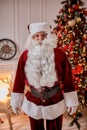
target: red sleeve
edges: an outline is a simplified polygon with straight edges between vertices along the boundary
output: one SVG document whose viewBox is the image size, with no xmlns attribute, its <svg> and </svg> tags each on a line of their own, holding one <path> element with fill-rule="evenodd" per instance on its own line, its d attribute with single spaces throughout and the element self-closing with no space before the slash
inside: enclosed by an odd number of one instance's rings
<svg viewBox="0 0 87 130">
<path fill-rule="evenodd" d="M 70 65 L 67 57 L 65 53 L 61 50 L 57 48 L 55 50 L 55 55 L 56 69 L 59 82 L 59 83 L 62 82 L 63 84 L 64 92 L 70 92 L 75 90 L 74 82 L 73 81 L 71 69 L 71 65 Z"/>
<path fill-rule="evenodd" d="M 24 68 L 27 57 L 27 50 L 23 52 L 19 59 L 16 72 L 15 80 L 14 81 L 13 92 L 22 93 L 24 92 L 25 83 L 24 80 L 25 82 L 25 77 Z"/>
<path fill-rule="evenodd" d="M 64 55 L 64 59 L 63 70 L 63 77 L 64 87 L 64 91 L 67 92 L 74 91 L 75 89 L 74 82 L 72 76 L 71 66 L 66 56 L 67 55 Z"/>
</svg>

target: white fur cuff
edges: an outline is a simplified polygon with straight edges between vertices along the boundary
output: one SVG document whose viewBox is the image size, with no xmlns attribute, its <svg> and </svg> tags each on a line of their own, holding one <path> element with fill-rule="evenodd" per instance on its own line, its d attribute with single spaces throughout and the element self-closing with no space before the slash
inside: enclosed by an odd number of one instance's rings
<svg viewBox="0 0 87 130">
<path fill-rule="evenodd" d="M 16 107 L 20 108 L 21 107 L 24 95 L 23 93 L 18 93 L 12 92 L 11 95 L 11 105 L 12 107 Z"/>
<path fill-rule="evenodd" d="M 76 106 L 80 103 L 78 103 L 77 91 L 72 91 L 74 92 L 68 92 L 64 93 L 64 97 L 66 105 L 67 106 L 69 107 Z"/>
</svg>

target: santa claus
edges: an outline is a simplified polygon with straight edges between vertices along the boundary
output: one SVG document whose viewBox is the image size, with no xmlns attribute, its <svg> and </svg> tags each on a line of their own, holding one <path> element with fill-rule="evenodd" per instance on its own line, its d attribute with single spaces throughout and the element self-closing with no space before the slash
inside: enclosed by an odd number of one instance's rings
<svg viewBox="0 0 87 130">
<path fill-rule="evenodd" d="M 31 130 L 44 130 L 44 118 L 46 122 L 46 130 L 61 130 L 62 128 L 62 116 L 65 111 L 68 110 L 69 114 L 73 114 L 76 112 L 78 104 L 77 91 L 76 93 L 72 77 L 71 68 L 65 53 L 57 47 L 57 39 L 55 35 L 51 33 L 50 27 L 49 23 L 33 23 L 28 26 L 29 30 L 29 36 L 26 43 L 25 48 L 19 59 L 14 84 L 13 90 L 11 96 L 11 104 L 14 114 L 18 114 L 21 108 L 27 115 L 28 115 L 30 120 Z"/>
</svg>

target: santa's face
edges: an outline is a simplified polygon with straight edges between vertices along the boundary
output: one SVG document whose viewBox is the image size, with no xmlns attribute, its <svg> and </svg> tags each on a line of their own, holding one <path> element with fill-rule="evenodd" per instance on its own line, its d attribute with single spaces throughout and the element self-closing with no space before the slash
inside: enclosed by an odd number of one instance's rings
<svg viewBox="0 0 87 130">
<path fill-rule="evenodd" d="M 40 42 L 46 38 L 47 36 L 48 35 L 44 32 L 40 32 L 36 33 L 33 37 L 33 39 L 39 41 Z"/>
</svg>

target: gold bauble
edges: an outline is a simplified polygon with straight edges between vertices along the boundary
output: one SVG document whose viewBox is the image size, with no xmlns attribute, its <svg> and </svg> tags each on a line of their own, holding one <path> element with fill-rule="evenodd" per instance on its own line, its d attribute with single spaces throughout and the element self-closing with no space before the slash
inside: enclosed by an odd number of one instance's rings
<svg viewBox="0 0 87 130">
<path fill-rule="evenodd" d="M 86 52 L 86 46 L 83 47 L 83 52 Z"/>
<path fill-rule="evenodd" d="M 70 13 L 71 9 L 72 8 L 68 8 L 68 12 Z"/>
<path fill-rule="evenodd" d="M 76 19 L 77 23 L 81 22 L 81 18 L 79 17 Z"/>
<path fill-rule="evenodd" d="M 83 38 L 86 39 L 87 35 L 85 34 L 84 33 Z"/>
<path fill-rule="evenodd" d="M 76 20 L 74 19 L 70 20 L 69 19 L 68 24 L 71 28 L 72 27 L 76 24 Z"/>
<path fill-rule="evenodd" d="M 74 38 L 74 36 L 72 32 L 71 31 L 68 35 L 68 38 L 73 40 Z"/>
</svg>

